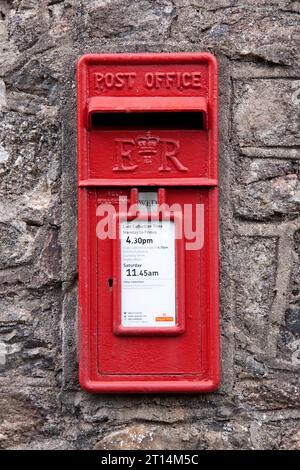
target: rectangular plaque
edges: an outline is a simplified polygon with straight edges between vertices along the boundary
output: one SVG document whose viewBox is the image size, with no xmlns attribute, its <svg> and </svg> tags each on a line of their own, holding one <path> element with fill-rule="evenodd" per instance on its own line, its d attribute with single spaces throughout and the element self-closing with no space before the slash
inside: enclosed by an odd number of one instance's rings
<svg viewBox="0 0 300 470">
<path fill-rule="evenodd" d="M 176 322 L 175 263 L 175 231 L 174 222 L 170 221 L 136 221 L 121 222 L 120 230 L 121 240 L 121 323 L 123 327 L 166 327 L 175 326 Z"/>
</svg>

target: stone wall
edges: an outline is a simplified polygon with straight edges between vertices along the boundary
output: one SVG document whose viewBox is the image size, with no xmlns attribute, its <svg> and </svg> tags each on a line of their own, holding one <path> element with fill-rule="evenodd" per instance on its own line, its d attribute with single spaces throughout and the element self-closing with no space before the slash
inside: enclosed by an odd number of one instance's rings
<svg viewBox="0 0 300 470">
<path fill-rule="evenodd" d="M 67 449 L 113 448 L 132 449 L 300 449 L 300 401 L 299 378 L 300 355 L 299 214 L 299 104 L 300 100 L 299 29 L 300 1 L 289 0 L 0 0 L 0 385 L 0 448 Z M 189 396 L 94 396 L 80 390 L 77 382 L 76 339 L 77 270 L 76 263 L 76 190 L 75 69 L 77 58 L 85 52 L 125 52 L 129 51 L 210 51 L 218 57 L 220 68 L 220 162 L 221 274 L 222 386 L 216 394 Z"/>
</svg>

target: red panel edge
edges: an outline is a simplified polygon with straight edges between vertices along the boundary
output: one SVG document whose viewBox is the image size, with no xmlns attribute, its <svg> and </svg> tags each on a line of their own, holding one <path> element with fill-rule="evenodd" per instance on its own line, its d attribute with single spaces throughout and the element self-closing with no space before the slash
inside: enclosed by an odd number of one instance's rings
<svg viewBox="0 0 300 470">
<path fill-rule="evenodd" d="M 117 187 L 124 186 L 128 186 L 132 187 L 139 186 L 153 186 L 157 187 L 162 186 L 184 186 L 188 187 L 195 186 L 201 187 L 205 186 L 209 186 L 213 187 L 218 185 L 217 179 L 196 177 L 186 178 L 177 178 L 171 177 L 169 178 L 165 178 L 155 179 L 151 178 L 145 179 L 132 179 L 126 178 L 116 180 L 110 179 L 90 179 L 79 181 L 78 184 L 79 187 L 94 187 L 113 186 Z"/>
<path fill-rule="evenodd" d="M 218 377 L 209 380 L 195 381 L 149 381 L 145 382 L 141 381 L 130 382 L 126 381 L 100 382 L 91 380 L 85 376 L 80 376 L 80 384 L 83 389 L 89 392 L 100 393 L 125 393 L 129 394 L 136 393 L 142 394 L 149 393 L 195 393 L 212 392 L 217 390 L 219 385 Z"/>
<path fill-rule="evenodd" d="M 178 63 L 201 62 L 206 62 L 214 68 L 216 72 L 218 66 L 216 57 L 211 52 L 187 52 L 173 53 L 175 52 L 167 53 L 147 53 L 112 53 L 90 54 L 90 53 L 82 55 L 78 60 L 76 69 L 100 62 L 112 64 L 118 63 L 119 64 L 131 62 L 139 64 L 144 63 L 151 63 L 155 61 L 157 63 L 163 63 L 175 61 Z"/>
</svg>

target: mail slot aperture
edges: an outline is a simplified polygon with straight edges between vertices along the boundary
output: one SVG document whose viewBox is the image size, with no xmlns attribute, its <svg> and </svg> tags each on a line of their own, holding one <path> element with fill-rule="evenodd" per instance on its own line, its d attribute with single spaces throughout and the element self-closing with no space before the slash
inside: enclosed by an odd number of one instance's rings
<svg viewBox="0 0 300 470">
<path fill-rule="evenodd" d="M 89 99 L 87 122 L 90 129 L 97 127 L 97 126 L 104 127 L 116 126 L 121 127 L 144 127 L 153 128 L 198 129 L 207 128 L 208 123 L 207 108 L 207 103 L 205 99 L 201 98 L 197 98 L 183 97 L 175 99 L 171 97 L 124 97 L 120 98 L 112 97 L 97 97 Z"/>
<path fill-rule="evenodd" d="M 190 112 L 186 111 L 178 112 L 154 112 L 144 112 L 92 112 L 90 119 L 90 129 L 94 130 L 107 128 L 140 129 L 195 129 L 200 130 L 204 129 L 205 117 L 202 112 Z"/>
</svg>

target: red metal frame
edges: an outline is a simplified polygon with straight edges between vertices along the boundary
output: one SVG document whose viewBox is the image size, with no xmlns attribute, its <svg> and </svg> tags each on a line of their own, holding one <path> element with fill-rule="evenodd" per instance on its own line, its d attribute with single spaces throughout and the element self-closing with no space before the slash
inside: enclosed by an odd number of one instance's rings
<svg viewBox="0 0 300 470">
<path fill-rule="evenodd" d="M 78 110 L 77 115 L 78 133 L 78 252 L 79 286 L 78 339 L 79 369 L 80 384 L 87 391 L 106 393 L 186 393 L 207 392 L 217 389 L 220 379 L 219 319 L 219 303 L 218 280 L 219 270 L 218 247 L 218 179 L 217 80 L 217 61 L 210 53 L 178 53 L 172 54 L 92 54 L 81 57 L 78 64 L 77 79 Z M 205 206 L 205 247 L 198 253 L 186 252 L 184 277 L 186 288 L 184 294 L 183 279 L 178 286 L 180 296 L 185 305 L 185 331 L 177 336 L 162 336 L 154 338 L 141 335 L 133 336 L 115 334 L 113 330 L 119 328 L 110 315 L 112 300 L 111 294 L 102 287 L 104 275 L 110 274 L 112 243 L 106 242 L 100 246 L 95 234 L 97 201 L 104 197 L 113 198 L 113 192 L 108 193 L 109 188 L 127 191 L 131 187 L 156 187 L 165 187 L 171 203 L 180 197 L 183 203 L 200 201 Z M 159 174 L 153 171 L 147 175 L 113 174 L 104 166 L 100 167 L 99 159 L 91 164 L 94 148 L 90 143 L 90 131 L 88 123 L 88 109 L 98 109 L 88 105 L 92 97 L 91 73 L 98 70 L 113 71 L 119 67 L 128 70 L 143 69 L 147 71 L 171 68 L 180 71 L 200 68 L 206 78 L 204 90 L 207 103 L 207 136 L 208 142 L 206 167 L 199 159 L 200 171 L 193 170 L 188 174 Z M 145 371 L 133 372 L 135 364 L 129 363 L 127 371 L 125 355 L 134 351 L 135 345 L 141 350 L 160 348 L 169 350 L 170 354 L 157 372 Z M 172 96 L 173 90 L 147 90 L 148 95 Z M 174 95 L 197 96 L 198 90 L 175 90 Z M 118 245 L 115 241 L 115 267 L 118 262 Z M 116 350 L 120 355 L 120 371 L 116 366 Z M 182 368 L 176 371 L 176 363 L 180 363 L 183 350 Z M 170 360 L 170 371 L 161 369 Z M 115 96 L 122 96 L 122 92 L 116 89 Z M 114 305 L 119 303 L 117 291 Z M 177 350 L 171 348 L 176 340 Z M 133 347 L 128 346 L 128 341 L 133 341 Z M 180 243 L 176 253 L 181 253 Z M 104 338 L 110 339 L 106 346 Z M 168 133 L 159 132 L 162 137 Z"/>
</svg>

